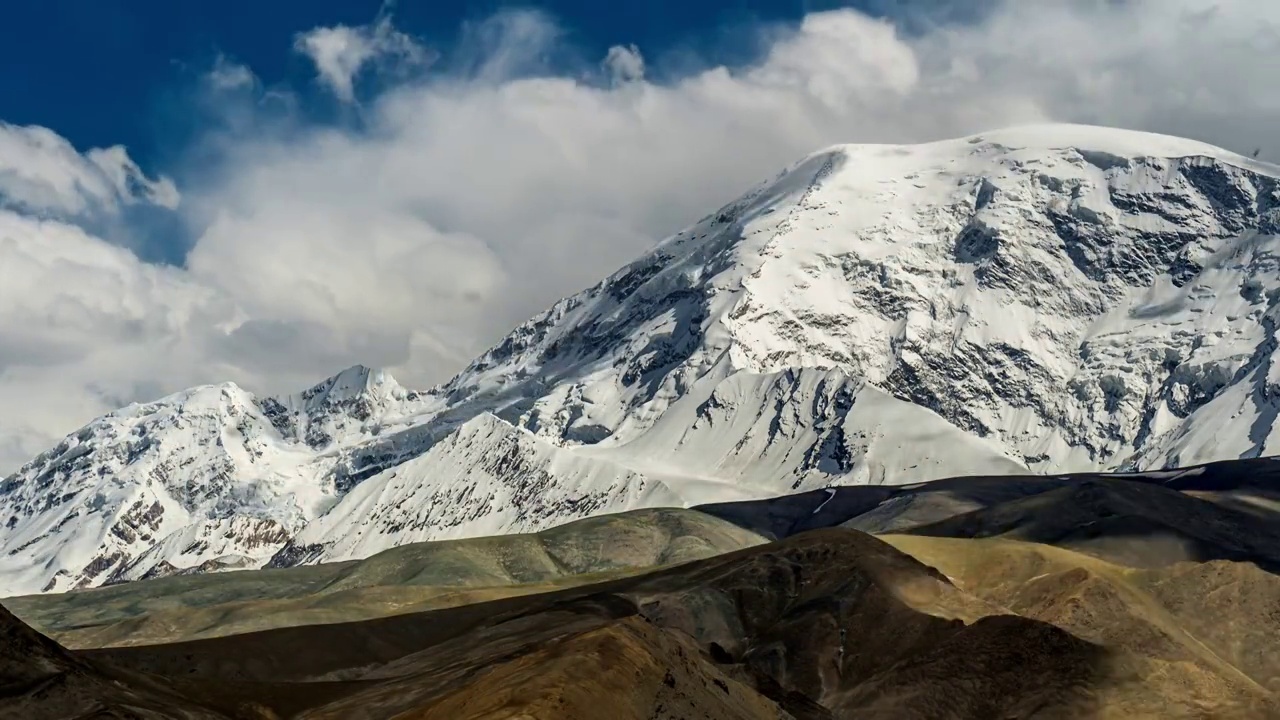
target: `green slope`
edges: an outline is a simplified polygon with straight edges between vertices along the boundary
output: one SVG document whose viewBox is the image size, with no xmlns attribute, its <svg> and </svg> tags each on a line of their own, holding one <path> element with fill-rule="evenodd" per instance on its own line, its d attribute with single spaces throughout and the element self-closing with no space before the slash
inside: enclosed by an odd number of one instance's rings
<svg viewBox="0 0 1280 720">
<path fill-rule="evenodd" d="M 539 533 L 413 544 L 388 550 L 363 560 L 304 567 L 168 577 L 76 592 L 8 598 L 5 603 L 16 616 L 67 646 L 75 648 L 146 644 L 225 635 L 295 625 L 352 621 L 468 603 L 580 584 L 708 557 L 766 542 L 764 537 L 693 509 L 645 509 L 585 519 Z"/>
</svg>

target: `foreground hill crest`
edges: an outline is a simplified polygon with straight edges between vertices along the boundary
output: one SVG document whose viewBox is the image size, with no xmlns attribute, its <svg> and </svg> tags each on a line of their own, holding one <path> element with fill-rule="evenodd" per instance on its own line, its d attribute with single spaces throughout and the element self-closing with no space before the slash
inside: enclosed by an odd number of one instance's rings
<svg viewBox="0 0 1280 720">
<path fill-rule="evenodd" d="M 445 385 L 422 394 L 406 391 L 383 373 L 355 367 L 298 396 L 261 400 L 232 385 L 199 388 L 99 419 L 0 484 L 0 574 L 16 592 L 63 589 L 170 572 L 350 558 L 411 541 L 534 530 L 583 515 L 637 507 L 728 500 L 849 483 L 906 483 L 959 474 L 1161 467 L 1273 452 L 1278 372 L 1272 361 L 1280 283 L 1276 234 L 1280 229 L 1280 170 L 1192 141 L 1102 128 L 1045 125 L 917 146 L 840 146 L 815 154 L 670 239 L 634 263 L 522 325 Z"/>
</svg>

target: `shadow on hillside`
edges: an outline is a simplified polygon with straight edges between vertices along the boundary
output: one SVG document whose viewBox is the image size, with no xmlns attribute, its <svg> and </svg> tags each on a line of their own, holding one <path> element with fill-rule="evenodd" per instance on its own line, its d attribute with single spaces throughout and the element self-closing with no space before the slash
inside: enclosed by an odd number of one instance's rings
<svg viewBox="0 0 1280 720">
<path fill-rule="evenodd" d="M 646 575 L 552 593 L 361 622 L 289 628 L 168 645 L 84 651 L 75 656 L 97 665 L 163 677 L 192 701 L 232 715 L 248 704 L 269 708 L 281 717 L 387 717 L 410 711 L 423 717 L 480 718 L 495 702 L 559 718 L 776 718 L 780 706 L 796 717 L 939 718 L 1027 717 L 1048 707 L 1072 717 L 1093 717 L 1117 672 L 1111 652 L 1045 623 L 1014 616 L 985 617 L 969 624 L 943 618 L 971 601 L 937 572 L 869 535 L 846 529 L 827 529 Z M 548 696 L 564 701 L 550 715 L 536 712 Z"/>
</svg>

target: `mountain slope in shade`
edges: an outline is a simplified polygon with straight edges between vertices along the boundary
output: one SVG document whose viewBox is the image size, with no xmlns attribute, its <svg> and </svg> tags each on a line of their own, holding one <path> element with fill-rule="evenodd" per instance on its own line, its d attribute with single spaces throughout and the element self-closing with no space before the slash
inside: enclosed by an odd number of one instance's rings
<svg viewBox="0 0 1280 720">
<path fill-rule="evenodd" d="M 269 703 L 281 716 L 307 718 L 391 717 L 468 718 L 515 716 L 574 718 L 788 717 L 813 718 L 858 717 L 935 717 L 942 702 L 959 718 L 1025 716 L 1028 709 L 1052 707 L 1064 716 L 1097 707 L 1094 689 L 1104 687 L 1113 672 L 1110 652 L 1038 621 L 1008 616 L 978 619 L 991 608 L 957 590 L 937 573 L 868 535 L 849 530 L 827 530 L 642 576 L 555 593 L 365 622 L 292 628 L 178 644 L 88 651 L 83 656 L 132 670 L 174 677 L 194 698 L 207 698 L 223 707 L 249 701 Z"/>
<path fill-rule="evenodd" d="M 1249 562 L 1271 572 L 1280 572 L 1280 526 L 1276 517 L 1264 519 L 1153 484 L 1116 480 L 1085 480 L 1078 483 L 905 529 L 915 535 L 961 538 L 999 537 L 1034 541 L 1075 549 L 1136 567 L 1158 567 L 1178 562 L 1220 559 Z"/>
<path fill-rule="evenodd" d="M 408 541 L 539 529 L 585 515 L 652 504 L 687 504 L 750 498 L 852 483 L 904 484 L 959 474 L 1149 469 L 1274 452 L 1280 372 L 1273 360 L 1280 289 L 1280 170 L 1197 142 L 1112 129 L 1058 125 L 1007 130 L 917 146 L 845 145 L 817 153 L 657 246 L 642 258 L 517 328 L 448 383 L 424 393 L 407 392 L 381 373 L 356 368 L 297 396 L 261 401 L 232 386 L 199 389 L 98 420 L 0 484 L 0 574 L 16 592 L 57 590 L 164 573 L 358 557 Z"/>
<path fill-rule="evenodd" d="M 0 605 L 0 717 L 36 719 L 49 718 L 94 718 L 128 720 L 224 720 L 229 717 L 185 699 L 160 679 L 104 666 L 77 656 L 28 627 Z"/>
<path fill-rule="evenodd" d="M 1127 567 L 1059 548 L 1025 542 L 891 535 L 878 539 L 848 528 L 828 528 L 658 571 L 545 593 L 370 620 L 292 627 L 184 642 L 68 652 L 42 638 L 33 656 L 122 681 L 98 697 L 111 703 L 128 693 L 175 707 L 205 705 L 234 717 L 286 718 L 622 718 L 680 720 L 691 718 L 956 718 L 1270 718 L 1280 713 L 1274 641 L 1280 578 L 1248 563 L 1213 561 L 1150 569 Z M 41 677 L 40 689 L 2 681 L 0 716 L 74 718 L 85 716 L 61 688 L 79 676 L 50 676 L 34 663 L 13 665 L 5 649 L 32 645 L 0 643 L 0 679 Z M 625 538 L 637 527 L 592 521 L 581 538 L 618 529 Z M 83 591 L 82 596 L 138 592 L 138 585 Z M 397 563 L 372 562 L 374 574 L 401 575 Z M 328 566 L 242 575 L 310 574 Z M 215 578 L 169 578 L 157 582 L 211 581 Z"/>
<path fill-rule="evenodd" d="M 1280 573 L 1280 505 L 1273 500 L 1280 491 L 1280 457 L 1218 462 L 1195 467 L 1140 473 L 1091 473 L 1057 476 L 979 476 L 951 478 L 905 486 L 864 486 L 835 488 L 757 500 L 710 504 L 694 508 L 769 538 L 783 538 L 809 530 L 840 526 L 878 534 L 913 535 L 946 538 L 994 538 L 1029 541 L 1061 547 L 1132 567 L 1168 567 L 1179 563 L 1227 560 L 1250 564 L 1264 572 Z"/>
<path fill-rule="evenodd" d="M 646 509 L 579 520 L 538 533 L 402 545 L 361 560 L 216 576 L 184 576 L 75 592 L 10 598 L 7 606 L 32 626 L 71 647 L 166 642 L 288 625 L 361 619 L 598 581 L 598 573 L 634 574 L 652 566 L 696 559 L 816 529 L 840 526 L 901 537 L 978 538 L 1031 540 L 1136 569 L 1168 568 L 1191 562 L 1231 560 L 1262 573 L 1280 571 L 1280 506 L 1266 499 L 1280 491 L 1280 459 L 1236 460 L 1170 471 L 1054 476 L 968 476 L 902 486 L 867 485 L 831 488 L 766 499 L 704 505 L 689 509 Z"/>
</svg>

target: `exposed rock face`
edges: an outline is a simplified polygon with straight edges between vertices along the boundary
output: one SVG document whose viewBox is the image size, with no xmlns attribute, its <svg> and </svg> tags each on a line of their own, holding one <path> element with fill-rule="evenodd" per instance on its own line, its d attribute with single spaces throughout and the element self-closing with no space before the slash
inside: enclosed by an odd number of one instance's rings
<svg viewBox="0 0 1280 720">
<path fill-rule="evenodd" d="M 1191 141 L 1101 128 L 1048 125 L 918 146 L 845 146 L 819 152 L 671 238 L 634 263 L 522 325 L 445 385 L 421 394 L 406 391 L 383 373 L 355 367 L 297 396 L 260 400 L 231 385 L 194 390 L 97 420 L 0 484 L 0 572 L 14 592 L 63 589 L 140 576 L 162 561 L 181 570 L 228 555 L 281 564 L 361 556 L 408 541 L 538 529 L 588 514 L 643 506 L 732 500 L 844 484 L 901 484 L 960 474 L 1155 468 L 1274 453 L 1280 382 L 1275 333 L 1280 293 L 1280 169 Z M 223 542 L 192 528 L 233 521 L 241 528 Z M 182 553 L 194 531 L 208 543 L 208 552 Z"/>
</svg>

